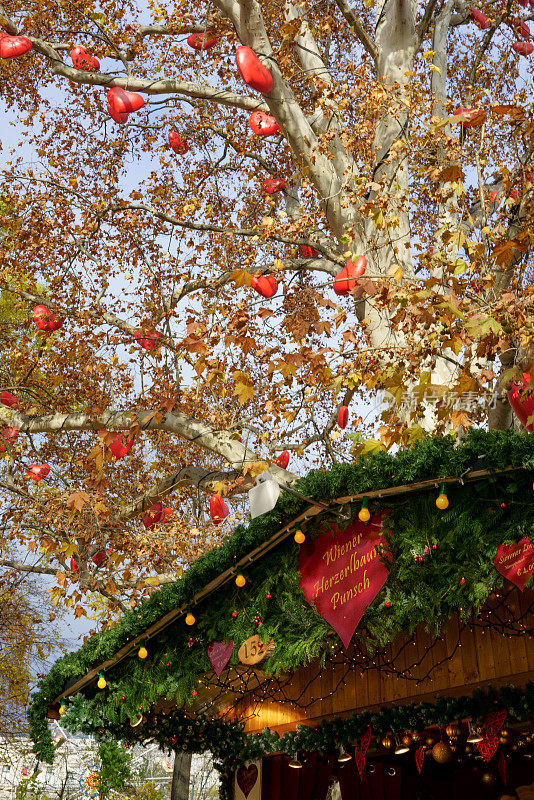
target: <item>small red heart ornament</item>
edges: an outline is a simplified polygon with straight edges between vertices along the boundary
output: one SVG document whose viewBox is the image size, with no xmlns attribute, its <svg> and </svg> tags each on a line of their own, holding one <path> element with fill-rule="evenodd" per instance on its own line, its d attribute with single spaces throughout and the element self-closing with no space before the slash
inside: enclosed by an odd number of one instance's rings
<svg viewBox="0 0 534 800">
<path fill-rule="evenodd" d="M 182 137 L 175 131 L 171 130 L 168 134 L 168 140 L 170 145 L 174 152 L 180 155 L 184 155 L 189 149 L 189 147 L 186 140 Z"/>
<path fill-rule="evenodd" d="M 197 51 L 208 50 L 216 44 L 217 38 L 212 32 L 206 31 L 207 32 L 195 33 L 190 34 L 187 39 L 187 44 L 193 49 Z"/>
<path fill-rule="evenodd" d="M 281 178 L 267 178 L 262 181 L 261 187 L 264 192 L 271 195 L 281 191 L 286 187 L 286 183 L 285 179 Z"/>
<path fill-rule="evenodd" d="M 259 294 L 268 299 L 275 295 L 278 289 L 278 283 L 275 277 L 271 275 L 267 276 L 262 275 L 257 278 L 253 276 L 251 283 L 252 288 L 256 290 Z"/>
<path fill-rule="evenodd" d="M 215 525 L 220 525 L 229 514 L 229 507 L 220 495 L 216 494 L 213 494 L 210 499 L 210 515 L 212 520 Z"/>
<path fill-rule="evenodd" d="M 30 40 L 23 36 L 13 36 L 6 34 L 0 38 L 0 58 L 6 59 L 11 58 L 16 58 L 28 52 L 32 48 L 32 44 Z"/>
<path fill-rule="evenodd" d="M 30 465 L 27 469 L 27 476 L 36 482 L 38 482 L 49 474 L 50 470 L 49 466 L 45 464 L 40 465 Z"/>
<path fill-rule="evenodd" d="M 512 47 L 514 51 L 520 55 L 526 56 L 531 55 L 534 51 L 534 44 L 531 42 L 515 42 Z"/>
<path fill-rule="evenodd" d="M 258 770 L 256 764 L 251 764 L 247 767 L 241 767 L 237 770 L 236 777 L 237 783 L 246 799 L 256 784 L 258 777 Z"/>
<path fill-rule="evenodd" d="M 128 113 L 125 112 L 121 113 L 116 112 L 110 104 L 108 100 L 106 103 L 106 109 L 107 111 L 114 121 L 120 124 L 126 124 L 128 117 Z"/>
<path fill-rule="evenodd" d="M 470 9 L 470 16 L 473 21 L 481 30 L 486 30 L 489 26 L 489 21 L 485 14 L 483 14 L 480 10 L 476 9 Z"/>
<path fill-rule="evenodd" d="M 45 332 L 53 332 L 62 327 L 64 321 L 62 317 L 54 313 L 44 305 L 38 305 L 34 307 L 32 314 L 33 319 L 38 329 Z"/>
<path fill-rule="evenodd" d="M 480 126 L 482 125 L 486 118 L 486 112 L 481 108 L 470 109 L 464 107 L 460 107 L 454 110 L 454 115 L 464 114 L 468 118 L 460 123 L 464 128 L 470 128 Z"/>
<path fill-rule="evenodd" d="M 100 64 L 98 60 L 89 53 L 86 52 L 83 46 L 79 45 L 73 48 L 70 52 L 70 54 L 73 64 L 76 69 L 87 71 L 98 71 L 100 68 Z"/>
<path fill-rule="evenodd" d="M 318 251 L 310 246 L 305 246 L 299 245 L 299 255 L 303 258 L 315 258 L 319 255 Z"/>
<path fill-rule="evenodd" d="M 348 423 L 349 415 L 349 410 L 347 405 L 343 405 L 339 407 L 338 416 L 338 426 L 342 429 L 346 428 Z"/>
<path fill-rule="evenodd" d="M 360 256 L 354 261 L 348 260 L 342 269 L 334 279 L 334 290 L 337 295 L 346 295 L 356 287 L 357 282 L 357 278 L 361 277 L 365 272 L 367 263 L 365 256 Z"/>
<path fill-rule="evenodd" d="M 98 566 L 104 562 L 113 551 L 111 547 L 109 547 L 99 551 L 92 556 L 92 561 Z"/>
<path fill-rule="evenodd" d="M 117 460 L 122 458 L 130 451 L 132 447 L 134 442 L 134 438 L 129 438 L 125 445 L 123 442 L 123 437 L 119 434 L 114 438 L 108 446 L 112 454 Z"/>
<path fill-rule="evenodd" d="M 534 431 L 534 423 L 527 424 L 527 422 L 534 413 L 534 395 L 526 395 L 523 400 L 521 397 L 524 389 L 530 384 L 530 375 L 526 372 L 522 374 L 522 380 L 521 385 L 517 385 L 514 381 L 511 385 L 507 393 L 508 400 L 512 409 L 521 423 L 530 431 Z"/>
<path fill-rule="evenodd" d="M 477 743 L 477 747 L 486 762 L 489 763 L 495 754 L 498 748 L 499 744 L 499 739 L 496 735 L 481 741 Z"/>
<path fill-rule="evenodd" d="M 247 85 L 263 94 L 267 94 L 272 90 L 273 80 L 271 72 L 260 60 L 256 54 L 250 47 L 244 46 L 239 46 L 236 51 L 236 63 L 242 78 Z"/>
<path fill-rule="evenodd" d="M 0 404 L 12 408 L 16 406 L 18 402 L 17 398 L 8 391 L 4 390 L 0 392 Z"/>
<path fill-rule="evenodd" d="M 259 111 L 255 111 L 250 115 L 248 124 L 255 134 L 263 136 L 268 136 L 276 134 L 281 130 L 277 122 L 275 117 L 269 115 Z"/>
<path fill-rule="evenodd" d="M 74 558 L 75 557 L 71 557 L 70 562 L 70 568 L 72 572 L 77 572 L 78 570 L 78 566 Z"/>
<path fill-rule="evenodd" d="M 528 24 L 523 20 L 519 18 L 510 18 L 509 24 L 514 30 L 517 36 L 526 39 L 530 38 L 530 30 Z"/>
<path fill-rule="evenodd" d="M 158 331 L 152 331 L 145 333 L 140 329 L 134 330 L 134 336 L 139 345 L 146 350 L 149 351 L 157 345 L 160 335 Z"/>
<path fill-rule="evenodd" d="M 143 516 L 142 520 L 145 528 L 148 529 L 153 529 L 163 518 L 164 511 L 163 506 L 161 502 L 157 502 L 151 506 Z"/>
<path fill-rule="evenodd" d="M 208 658 L 218 678 L 219 677 L 229 661 L 233 650 L 233 641 L 232 639 L 229 643 L 221 642 L 214 642 L 210 644 L 207 650 Z"/>
<path fill-rule="evenodd" d="M 277 457 L 276 462 L 277 466 L 282 467 L 280 468 L 286 469 L 289 463 L 290 458 L 290 454 L 288 451 L 284 451 Z"/>
<path fill-rule="evenodd" d="M 534 546 L 529 537 L 525 536 L 516 544 L 501 544 L 498 548 L 494 560 L 494 564 L 499 573 L 516 586 L 523 592 L 527 580 L 533 575 L 534 569 Z"/>
<path fill-rule="evenodd" d="M 139 94 L 135 92 L 127 91 L 119 87 L 112 87 L 107 94 L 107 101 L 109 105 L 117 114 L 127 113 L 128 114 L 140 110 L 145 104 L 144 98 Z"/>
</svg>

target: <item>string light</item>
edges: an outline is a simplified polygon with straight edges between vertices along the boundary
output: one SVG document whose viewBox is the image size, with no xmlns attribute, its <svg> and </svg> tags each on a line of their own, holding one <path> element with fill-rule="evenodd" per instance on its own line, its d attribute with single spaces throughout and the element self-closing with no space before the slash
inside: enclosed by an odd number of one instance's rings
<svg viewBox="0 0 534 800">
<path fill-rule="evenodd" d="M 449 506 L 449 502 L 446 491 L 446 484 L 442 483 L 440 488 L 440 492 L 436 500 L 436 505 L 438 509 L 443 510 L 447 509 Z"/>
<path fill-rule="evenodd" d="M 107 684 L 107 682 L 102 671 L 99 674 L 99 678 L 97 682 L 97 684 L 98 688 L 102 690 L 106 688 Z"/>
<path fill-rule="evenodd" d="M 368 507 L 369 499 L 365 495 L 362 499 L 362 503 L 359 513 L 358 511 L 358 516 L 359 520 L 365 523 L 369 521 L 371 516 Z"/>
</svg>

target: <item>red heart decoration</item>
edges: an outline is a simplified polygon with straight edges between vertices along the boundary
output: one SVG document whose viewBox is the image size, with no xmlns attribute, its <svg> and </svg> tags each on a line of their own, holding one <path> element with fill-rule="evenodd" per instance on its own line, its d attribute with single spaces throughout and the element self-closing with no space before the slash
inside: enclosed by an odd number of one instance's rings
<svg viewBox="0 0 534 800">
<path fill-rule="evenodd" d="M 185 139 L 180 136 L 176 131 L 172 130 L 168 134 L 168 140 L 171 147 L 178 155 L 183 155 L 190 149 Z"/>
<path fill-rule="evenodd" d="M 415 761 L 418 773 L 421 774 L 424 763 L 425 755 L 424 747 L 422 745 L 415 751 Z"/>
<path fill-rule="evenodd" d="M 346 405 L 342 405 L 339 409 L 338 414 L 338 426 L 342 429 L 346 428 L 348 422 L 349 414 L 349 410 Z"/>
<path fill-rule="evenodd" d="M 237 770 L 236 777 L 237 783 L 246 799 L 256 784 L 258 777 L 258 770 L 256 764 L 251 764 L 247 767 L 241 767 Z"/>
<path fill-rule="evenodd" d="M 508 24 L 513 28 L 516 35 L 522 38 L 526 39 L 530 38 L 530 30 L 528 24 L 523 20 L 519 18 L 510 18 L 510 19 Z"/>
<path fill-rule="evenodd" d="M 210 644 L 207 650 L 208 658 L 218 678 L 219 677 L 229 661 L 233 650 L 233 639 L 229 643 L 221 642 L 214 642 Z"/>
<path fill-rule="evenodd" d="M 260 60 L 256 54 L 250 47 L 244 46 L 239 46 L 236 51 L 236 62 L 241 76 L 247 85 L 263 94 L 267 94 L 272 90 L 273 80 L 271 72 Z"/>
<path fill-rule="evenodd" d="M 33 310 L 32 315 L 37 328 L 42 331 L 47 332 L 52 332 L 57 330 L 62 327 L 64 320 L 59 315 L 54 313 L 44 305 L 36 305 Z"/>
<path fill-rule="evenodd" d="M 88 71 L 98 71 L 100 68 L 100 64 L 98 60 L 89 53 L 86 52 L 83 46 L 78 45 L 71 50 L 70 54 L 73 64 L 76 69 Z"/>
<path fill-rule="evenodd" d="M 161 524 L 165 524 L 170 517 L 171 517 L 173 513 L 173 509 L 168 507 L 164 507 L 163 510 L 163 514 L 161 522 Z"/>
<path fill-rule="evenodd" d="M 522 591 L 527 581 L 532 575 L 534 571 L 534 546 L 529 537 L 524 536 L 517 544 L 501 544 L 498 548 L 494 560 L 494 564 L 496 568 L 505 578 L 513 583 Z"/>
<path fill-rule="evenodd" d="M 310 246 L 305 246 L 299 245 L 299 253 L 301 257 L 306 258 L 315 258 L 319 255 L 318 251 Z"/>
<path fill-rule="evenodd" d="M 276 294 L 278 287 L 278 283 L 275 277 L 271 275 L 267 276 L 262 275 L 257 278 L 253 275 L 251 283 L 252 288 L 265 298 L 270 298 Z"/>
<path fill-rule="evenodd" d="M 487 17 L 480 10 L 476 9 L 470 9 L 470 17 L 481 30 L 484 30 L 488 28 L 490 23 Z"/>
<path fill-rule="evenodd" d="M 163 519 L 164 511 L 163 506 L 161 502 L 157 502 L 151 506 L 143 516 L 142 520 L 145 528 L 148 529 L 152 529 Z"/>
<path fill-rule="evenodd" d="M 92 556 L 92 561 L 98 566 L 104 562 L 108 557 L 108 556 L 112 551 L 111 547 L 106 549 L 103 549 L 99 551 Z"/>
<path fill-rule="evenodd" d="M 271 195 L 281 191 L 286 187 L 286 183 L 285 179 L 281 178 L 274 179 L 272 178 L 267 178 L 262 181 L 261 187 L 264 192 Z"/>
<path fill-rule="evenodd" d="M 527 56 L 532 54 L 534 51 L 534 44 L 530 42 L 517 42 L 512 45 L 514 51 L 521 55 Z"/>
<path fill-rule="evenodd" d="M 288 465 L 290 458 L 290 453 L 287 451 L 283 451 L 278 457 L 276 460 L 276 464 L 283 469 L 286 469 Z"/>
<path fill-rule="evenodd" d="M 36 482 L 38 482 L 49 474 L 50 470 L 49 466 L 45 464 L 41 465 L 30 465 L 27 469 L 27 476 Z"/>
<path fill-rule="evenodd" d="M 109 105 L 117 114 L 127 113 L 131 113 L 141 109 L 145 104 L 145 100 L 140 94 L 125 90 L 119 87 L 114 87 L 107 92 L 107 101 Z"/>
<path fill-rule="evenodd" d="M 273 135 L 281 130 L 277 122 L 275 117 L 271 116 L 259 111 L 254 111 L 250 116 L 248 124 L 255 134 L 263 136 L 268 136 Z"/>
<path fill-rule="evenodd" d="M 17 398 L 8 391 L 4 390 L 0 392 L 0 403 L 8 407 L 12 408 L 16 406 L 18 402 Z"/>
<path fill-rule="evenodd" d="M 477 743 L 477 747 L 479 751 L 487 763 L 489 763 L 495 754 L 498 748 L 499 744 L 499 740 L 497 736 L 492 736 L 494 737 L 487 738 Z"/>
<path fill-rule="evenodd" d="M 229 509 L 228 506 L 221 496 L 217 494 L 213 494 L 210 499 L 210 516 L 215 525 L 222 523 L 229 513 Z"/>
<path fill-rule="evenodd" d="M 461 107 L 454 110 L 454 115 L 463 114 L 467 115 L 467 119 L 461 122 L 461 125 L 466 128 L 470 128 L 480 126 L 482 125 L 486 118 L 486 112 L 480 108 L 472 109 Z"/>
<path fill-rule="evenodd" d="M 361 738 L 360 745 L 360 750 L 363 756 L 365 756 L 371 741 L 372 734 L 370 725 L 366 731 Z"/>
<path fill-rule="evenodd" d="M 343 531 L 335 525 L 314 539 L 308 537 L 300 548 L 299 557 L 300 584 L 305 598 L 334 629 L 347 647 L 358 624 L 366 610 L 377 595 L 387 579 L 388 571 L 375 548 L 386 543 L 381 534 L 383 515 L 375 515 L 367 525 L 356 519 Z"/>
<path fill-rule="evenodd" d="M 197 51 L 208 50 L 216 44 L 218 38 L 212 33 L 207 31 L 200 33 L 193 33 L 188 36 L 187 43 L 190 47 Z"/>
<path fill-rule="evenodd" d="M 365 272 L 367 262 L 365 256 L 359 256 L 354 262 L 349 260 L 334 279 L 334 290 L 337 295 L 347 295 L 350 291 L 356 287 L 357 282 L 357 278 L 361 277 Z"/>
<path fill-rule="evenodd" d="M 501 729 L 507 717 L 507 709 L 501 709 L 501 710 L 489 713 L 485 720 L 484 727 L 486 732 L 486 736 L 495 736 Z"/>
<path fill-rule="evenodd" d="M 0 58 L 6 59 L 18 57 L 28 52 L 32 48 L 32 44 L 30 40 L 23 36 L 13 36 L 6 34 L 0 38 Z"/>
<path fill-rule="evenodd" d="M 145 349 L 145 350 L 149 351 L 155 347 L 160 337 L 160 333 L 156 331 L 152 331 L 145 333 L 140 329 L 134 330 L 134 336 L 139 345 Z"/>
<path fill-rule="evenodd" d="M 121 113 L 117 113 L 114 109 L 110 104 L 108 99 L 106 103 L 106 109 L 109 114 L 116 123 L 122 124 L 126 123 L 128 118 L 128 113 L 125 112 Z"/>
<path fill-rule="evenodd" d="M 366 762 L 365 755 L 359 752 L 357 746 L 355 749 L 355 760 L 359 775 L 361 781 L 363 781 L 365 770 Z"/>
<path fill-rule="evenodd" d="M 117 459 L 121 459 L 130 451 L 132 447 L 134 442 L 134 438 L 129 438 L 126 443 L 126 445 L 123 444 L 123 440 L 121 435 L 119 433 L 108 445 L 109 449 L 114 457 Z"/>
</svg>

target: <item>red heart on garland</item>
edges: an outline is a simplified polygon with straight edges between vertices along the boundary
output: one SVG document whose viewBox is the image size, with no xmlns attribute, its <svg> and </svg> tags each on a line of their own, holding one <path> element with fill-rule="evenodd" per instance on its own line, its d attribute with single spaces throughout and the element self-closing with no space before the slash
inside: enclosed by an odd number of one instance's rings
<svg viewBox="0 0 534 800">
<path fill-rule="evenodd" d="M 100 68 L 100 64 L 98 60 L 89 53 L 86 52 L 83 46 L 77 45 L 69 52 L 73 63 L 73 65 L 76 69 L 88 71 L 98 71 Z"/>
<path fill-rule="evenodd" d="M 339 408 L 338 415 L 338 426 L 342 429 L 346 428 L 347 424 L 348 424 L 349 412 L 348 406 L 343 405 Z"/>
<path fill-rule="evenodd" d="M 251 764 L 247 767 L 241 767 L 237 770 L 236 777 L 237 783 L 246 799 L 256 784 L 258 777 L 258 770 L 256 764 Z"/>
<path fill-rule="evenodd" d="M 281 191 L 286 187 L 286 183 L 285 179 L 281 178 L 274 179 L 272 178 L 267 178 L 262 181 L 261 187 L 264 192 L 271 195 Z"/>
<path fill-rule="evenodd" d="M 216 494 L 213 494 L 210 499 L 210 515 L 212 520 L 215 525 L 222 523 L 229 513 L 229 507 L 220 495 Z"/>
<path fill-rule="evenodd" d="M 512 46 L 513 50 L 517 53 L 526 56 L 531 55 L 534 51 L 534 44 L 531 42 L 515 42 Z"/>
<path fill-rule="evenodd" d="M 271 275 L 267 276 L 262 275 L 257 278 L 253 275 L 251 283 L 252 288 L 265 298 L 270 298 L 276 294 L 278 287 L 278 283 L 275 277 Z"/>
<path fill-rule="evenodd" d="M 141 109 L 145 104 L 145 100 L 140 94 L 125 90 L 119 87 L 114 87 L 107 92 L 107 101 L 109 105 L 117 114 L 127 113 L 131 113 Z"/>
<path fill-rule="evenodd" d="M 420 775 L 424 764 L 425 757 L 425 753 L 424 748 L 422 745 L 415 751 L 415 761 L 417 770 Z"/>
<path fill-rule="evenodd" d="M 4 390 L 0 392 L 0 404 L 12 408 L 16 406 L 18 402 L 17 398 L 8 391 Z"/>
<path fill-rule="evenodd" d="M 145 350 L 149 351 L 155 347 L 160 337 L 160 333 L 156 331 L 152 331 L 145 333 L 140 329 L 134 330 L 134 336 L 139 345 L 145 349 Z"/>
<path fill-rule="evenodd" d="M 502 544 L 498 547 L 494 562 L 495 567 L 505 578 L 514 583 L 522 592 L 528 579 L 532 576 L 534 569 L 534 546 L 529 537 L 525 536 L 516 544 Z"/>
<path fill-rule="evenodd" d="M 495 736 L 500 730 L 502 728 L 507 717 L 507 709 L 503 709 L 494 712 L 490 712 L 486 718 L 484 725 L 487 737 Z"/>
<path fill-rule="evenodd" d="M 195 33 L 190 34 L 187 39 L 187 44 L 193 49 L 198 51 L 207 50 L 214 46 L 217 41 L 217 37 L 213 35 L 213 33 L 206 31 L 207 32 Z"/>
<path fill-rule="evenodd" d="M 299 255 L 303 258 L 315 258 L 319 255 L 318 251 L 310 246 L 305 246 L 299 245 Z"/>
<path fill-rule="evenodd" d="M 281 130 L 277 122 L 275 117 L 271 116 L 259 111 L 255 111 L 250 116 L 248 123 L 253 132 L 258 135 L 265 136 L 273 135 Z"/>
<path fill-rule="evenodd" d="M 479 29 L 484 30 L 489 27 L 489 21 L 485 14 L 483 14 L 480 10 L 476 9 L 470 9 L 470 16 L 471 18 L 479 28 Z"/>
<path fill-rule="evenodd" d="M 366 731 L 361 738 L 360 745 L 360 749 L 363 756 L 365 756 L 371 741 L 372 734 L 370 725 Z"/>
<path fill-rule="evenodd" d="M 180 155 L 184 155 L 190 149 L 185 139 L 180 136 L 176 131 L 172 130 L 168 134 L 168 140 L 170 145 L 174 152 Z"/>
<path fill-rule="evenodd" d="M 218 678 L 219 677 L 229 661 L 233 650 L 233 639 L 229 643 L 221 642 L 214 642 L 210 644 L 207 650 L 208 658 Z"/>
<path fill-rule="evenodd" d="M 239 46 L 236 51 L 236 62 L 241 76 L 247 85 L 263 94 L 267 94 L 272 90 L 273 80 L 271 72 L 260 60 L 256 54 L 250 47 L 244 46 Z"/>
<path fill-rule="evenodd" d="M 123 440 L 121 435 L 119 434 L 107 445 L 112 454 L 116 459 L 120 459 L 124 457 L 131 449 L 134 442 L 134 438 L 129 438 L 125 444 L 123 444 Z"/>
<path fill-rule="evenodd" d="M 148 529 L 152 529 L 162 520 L 164 513 L 163 506 L 161 502 L 157 502 L 151 506 L 143 516 L 142 520 L 145 528 Z"/>
<path fill-rule="evenodd" d="M 124 112 L 125 113 L 117 113 L 114 109 L 110 104 L 108 100 L 106 103 L 106 109 L 109 114 L 116 123 L 122 124 L 126 123 L 128 118 L 128 114 Z"/>
<path fill-rule="evenodd" d="M 365 755 L 359 752 L 357 747 L 355 750 L 355 760 L 359 775 L 362 782 L 364 777 L 365 772 L 366 760 Z"/>
<path fill-rule="evenodd" d="M 365 272 L 367 262 L 365 256 L 360 256 L 354 261 L 347 261 L 345 265 L 337 275 L 334 280 L 334 290 L 337 295 L 347 295 L 350 291 L 356 287 L 357 282 L 357 278 L 361 277 Z"/>
<path fill-rule="evenodd" d="M 33 310 L 32 315 L 37 328 L 42 331 L 47 332 L 52 332 L 57 330 L 62 327 L 64 320 L 59 315 L 54 313 L 44 305 L 36 305 Z"/>
<path fill-rule="evenodd" d="M 283 469 L 286 469 L 288 465 L 290 459 L 290 455 L 288 451 L 283 451 L 278 457 L 276 460 L 276 464 Z"/>
<path fill-rule="evenodd" d="M 507 393 L 508 400 L 512 409 L 519 420 L 529 431 L 534 431 L 534 423 L 527 424 L 527 422 L 534 412 L 534 395 L 525 395 L 523 400 L 521 396 L 524 389 L 530 384 L 530 377 L 529 373 L 523 373 L 522 378 L 522 385 L 519 386 L 513 381 Z"/>
<path fill-rule="evenodd" d="M 493 736 L 482 740 L 484 741 L 477 742 L 477 747 L 479 751 L 487 763 L 489 763 L 495 754 L 498 748 L 499 744 L 499 740 L 497 736 Z"/>
<path fill-rule="evenodd" d="M 6 59 L 18 57 L 28 52 L 32 47 L 32 43 L 27 37 L 21 36 L 13 36 L 6 34 L 0 38 L 0 58 Z"/>
<path fill-rule="evenodd" d="M 49 466 L 45 464 L 40 465 L 30 465 L 27 469 L 27 476 L 36 482 L 38 482 L 49 474 L 50 470 Z"/>
</svg>

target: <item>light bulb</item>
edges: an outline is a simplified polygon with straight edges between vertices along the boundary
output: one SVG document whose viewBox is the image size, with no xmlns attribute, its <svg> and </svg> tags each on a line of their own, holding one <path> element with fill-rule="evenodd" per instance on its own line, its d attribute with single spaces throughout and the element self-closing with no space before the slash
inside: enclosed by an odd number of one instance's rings
<svg viewBox="0 0 534 800">
<path fill-rule="evenodd" d="M 302 530 L 301 531 L 300 529 L 295 532 L 294 536 L 294 540 L 297 544 L 301 545 L 300 544 L 304 543 L 305 539 L 306 539 L 305 535 Z"/>
<path fill-rule="evenodd" d="M 139 647 L 138 656 L 141 659 L 146 659 L 148 655 L 148 653 L 147 649 L 143 646 Z"/>
<path fill-rule="evenodd" d="M 239 573 L 236 577 L 235 581 L 236 585 L 240 588 L 244 587 L 246 583 L 246 579 L 244 575 L 240 574 Z"/>
<path fill-rule="evenodd" d="M 194 625 L 196 620 L 195 619 L 194 615 L 190 612 L 186 615 L 185 621 L 186 625 L 190 626 Z"/>
</svg>

